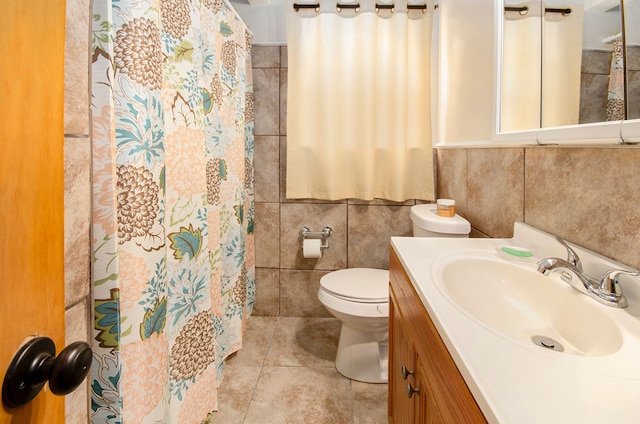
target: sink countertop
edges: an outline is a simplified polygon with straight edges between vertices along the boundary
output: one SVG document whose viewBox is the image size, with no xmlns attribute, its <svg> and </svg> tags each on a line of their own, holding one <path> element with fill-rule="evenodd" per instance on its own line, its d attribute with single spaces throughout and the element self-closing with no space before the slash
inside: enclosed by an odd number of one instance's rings
<svg viewBox="0 0 640 424">
<path fill-rule="evenodd" d="M 614 353 L 602 356 L 583 356 L 546 350 L 533 344 L 511 340 L 474 320 L 446 298 L 433 281 L 430 268 L 442 257 L 462 250 L 493 251 L 504 246 L 516 245 L 528 247 L 539 258 L 551 256 L 565 257 L 565 250 L 549 236 L 524 224 L 516 223 L 514 239 L 475 239 L 392 237 L 391 243 L 427 311 L 487 420 L 491 423 L 536 424 L 541 422 L 558 423 L 640 423 L 640 300 L 640 286 L 639 281 L 632 283 L 622 280 L 625 294 L 629 299 L 629 309 L 617 309 L 595 303 L 618 324 L 623 337 L 622 347 Z M 597 270 L 624 266 L 574 246 L 589 273 L 594 257 L 602 263 L 594 265 Z"/>
</svg>

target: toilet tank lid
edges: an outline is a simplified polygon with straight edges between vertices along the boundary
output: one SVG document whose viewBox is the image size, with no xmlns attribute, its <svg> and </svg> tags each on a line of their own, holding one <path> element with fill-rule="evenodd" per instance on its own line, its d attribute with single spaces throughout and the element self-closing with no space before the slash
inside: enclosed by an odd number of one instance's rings
<svg viewBox="0 0 640 424">
<path fill-rule="evenodd" d="M 321 287 L 326 291 L 343 298 L 353 299 L 357 301 L 382 302 L 387 302 L 389 297 L 389 272 L 385 270 L 369 268 L 349 268 L 331 272 L 323 276 L 320 281 Z"/>
<path fill-rule="evenodd" d="M 438 233 L 442 233 L 444 237 L 447 234 L 469 234 L 471 229 L 470 223 L 467 220 L 456 214 L 454 217 L 442 217 L 437 215 L 437 204 L 422 204 L 412 206 L 410 214 L 412 221 L 421 228 Z"/>
</svg>

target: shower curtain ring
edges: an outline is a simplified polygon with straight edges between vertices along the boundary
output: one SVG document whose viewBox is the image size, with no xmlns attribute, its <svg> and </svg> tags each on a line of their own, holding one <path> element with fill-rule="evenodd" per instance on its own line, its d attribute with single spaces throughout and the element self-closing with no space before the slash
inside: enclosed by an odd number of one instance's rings
<svg viewBox="0 0 640 424">
<path fill-rule="evenodd" d="M 336 9 L 338 13 L 341 13 L 342 9 L 350 9 L 355 11 L 355 13 L 358 13 L 360 9 L 360 5 L 359 3 L 353 4 L 348 3 L 340 4 L 342 3 L 337 3 L 336 5 Z"/>
</svg>

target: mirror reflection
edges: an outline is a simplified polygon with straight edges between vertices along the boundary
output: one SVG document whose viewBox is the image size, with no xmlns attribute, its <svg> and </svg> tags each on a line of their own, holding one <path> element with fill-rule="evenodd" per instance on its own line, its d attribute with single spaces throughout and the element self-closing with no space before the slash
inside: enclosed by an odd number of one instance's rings
<svg viewBox="0 0 640 424">
<path fill-rule="evenodd" d="M 625 41 L 626 46 L 627 68 L 627 119 L 640 119 L 640 0 L 624 0 Z"/>
<path fill-rule="evenodd" d="M 624 119 L 624 69 L 622 61 L 622 20 L 619 0 L 532 0 L 526 1 L 504 0 L 504 8 L 502 51 L 500 131 L 504 132 L 618 120 Z"/>
<path fill-rule="evenodd" d="M 533 0 L 523 2 L 516 0 L 504 0 L 504 10 L 502 45 L 502 59 L 500 103 L 501 105 L 500 128 L 502 132 L 540 128 L 540 100 L 542 48 L 541 44 L 542 34 L 540 21 L 541 17 L 541 0 Z"/>
<path fill-rule="evenodd" d="M 580 122 L 580 114 L 581 68 L 583 52 L 583 31 L 585 20 L 584 6 L 581 1 L 543 0 L 542 29 L 541 127 L 553 127 L 576 124 Z"/>
</svg>

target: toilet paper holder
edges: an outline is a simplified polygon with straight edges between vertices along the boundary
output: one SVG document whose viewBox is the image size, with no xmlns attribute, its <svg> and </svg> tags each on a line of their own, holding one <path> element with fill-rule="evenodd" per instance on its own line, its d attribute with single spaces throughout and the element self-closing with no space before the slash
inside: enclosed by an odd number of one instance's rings
<svg viewBox="0 0 640 424">
<path fill-rule="evenodd" d="M 331 227 L 328 226 L 324 227 L 322 231 L 312 232 L 309 227 L 305 226 L 301 229 L 300 233 L 302 237 L 302 240 L 309 239 L 321 239 L 321 249 L 329 248 L 328 239 L 332 234 L 333 231 Z"/>
</svg>

